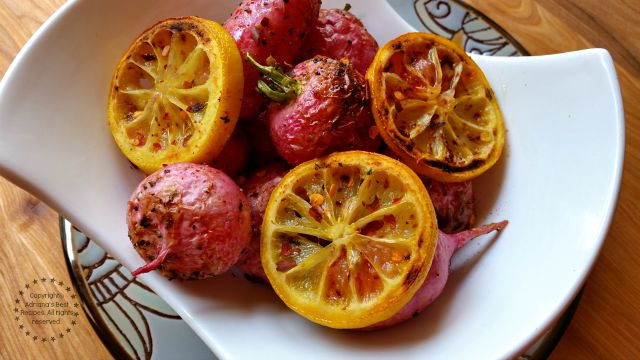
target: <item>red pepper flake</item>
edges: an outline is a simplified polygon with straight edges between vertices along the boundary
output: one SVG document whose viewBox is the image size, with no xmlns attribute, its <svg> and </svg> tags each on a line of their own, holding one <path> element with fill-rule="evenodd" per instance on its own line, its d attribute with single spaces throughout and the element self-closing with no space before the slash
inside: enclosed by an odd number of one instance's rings
<svg viewBox="0 0 640 360">
<path fill-rule="evenodd" d="M 161 150 L 162 146 L 158 143 L 156 142 L 152 144 L 153 148 L 154 151 L 158 151 Z"/>
<path fill-rule="evenodd" d="M 329 195 L 330 197 L 334 197 L 335 193 L 336 195 L 337 187 L 334 185 L 336 184 L 331 184 L 329 191 Z"/>
<path fill-rule="evenodd" d="M 404 195 L 400 195 L 400 196 L 393 199 L 392 198 L 392 203 L 395 203 L 393 204 L 397 203 L 402 200 L 403 196 Z"/>
<path fill-rule="evenodd" d="M 379 209 L 380 207 L 380 201 L 376 194 L 373 200 L 372 199 L 371 203 L 367 204 L 363 201 L 362 203 L 363 205 L 368 211 L 373 212 Z"/>
<path fill-rule="evenodd" d="M 283 260 L 279 260 L 276 264 L 276 270 L 282 272 L 288 271 L 289 270 L 293 268 L 297 265 L 294 259 L 285 259 Z"/>
<path fill-rule="evenodd" d="M 136 132 L 134 137 L 132 141 L 134 146 L 144 146 L 146 143 L 147 137 L 143 134 L 139 132 Z"/>
<path fill-rule="evenodd" d="M 294 190 L 294 192 L 295 194 L 300 197 L 306 201 L 307 200 L 309 196 L 307 191 L 304 187 L 300 186 Z"/>
<path fill-rule="evenodd" d="M 309 210 L 309 214 L 312 218 L 318 222 L 321 222 L 322 220 L 323 215 L 323 211 L 321 207 L 319 206 L 312 206 Z"/>
<path fill-rule="evenodd" d="M 182 146 L 186 147 L 192 135 L 190 134 L 186 136 L 185 136 L 182 141 Z"/>
<path fill-rule="evenodd" d="M 366 236 L 375 234 L 378 231 L 384 226 L 384 222 L 380 220 L 376 220 L 366 224 L 360 231 L 361 234 Z"/>
<path fill-rule="evenodd" d="M 383 220 L 385 224 L 389 225 L 389 226 L 391 229 L 395 229 L 396 227 L 396 219 L 394 215 L 390 214 L 386 215 L 384 215 Z"/>
<path fill-rule="evenodd" d="M 281 248 L 279 255 L 281 257 L 289 257 L 291 254 L 292 248 L 293 248 L 289 242 L 287 241 L 288 242 L 283 242 Z"/>
<path fill-rule="evenodd" d="M 374 139 L 378 137 L 379 135 L 379 128 L 378 130 L 377 126 L 371 126 L 369 129 L 368 134 L 371 139 Z"/>
</svg>

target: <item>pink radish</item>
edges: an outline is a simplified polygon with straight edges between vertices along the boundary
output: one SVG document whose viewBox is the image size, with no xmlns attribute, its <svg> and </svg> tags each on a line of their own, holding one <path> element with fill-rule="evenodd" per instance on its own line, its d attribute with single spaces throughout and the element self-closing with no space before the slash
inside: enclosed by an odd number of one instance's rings
<svg viewBox="0 0 640 360">
<path fill-rule="evenodd" d="M 253 224 L 251 241 L 248 246 L 244 249 L 236 265 L 240 269 L 245 273 L 245 277 L 250 280 L 260 282 L 269 283 L 268 279 L 262 267 L 260 256 L 260 231 L 262 224 L 265 211 L 269 201 L 270 196 L 273 190 L 282 179 L 289 169 L 283 163 L 277 162 L 261 168 L 257 170 L 249 176 L 243 187 L 244 192 L 246 195 Z"/>
<path fill-rule="evenodd" d="M 368 330 L 386 328 L 416 316 L 435 300 L 442 292 L 447 281 L 450 269 L 450 262 L 453 254 L 471 240 L 481 235 L 483 235 L 495 230 L 501 230 L 506 227 L 509 221 L 505 220 L 497 223 L 493 223 L 453 234 L 447 234 L 438 230 L 438 238 L 435 255 L 429 272 L 422 286 L 408 303 L 397 313 L 390 318 L 366 328 Z"/>
<path fill-rule="evenodd" d="M 156 270 L 171 279 L 200 279 L 218 275 L 227 271 L 239 258 L 242 250 L 248 245 L 251 237 L 251 221 L 248 203 L 240 188 L 223 172 L 206 165 L 186 163 L 173 163 L 155 172 L 144 179 L 133 193 L 128 203 L 127 215 L 128 233 L 134 247 L 147 264 L 132 272 L 133 276 Z"/>
<path fill-rule="evenodd" d="M 371 34 L 367 30 L 361 20 L 346 10 L 338 9 L 321 9 L 319 15 L 317 22 L 309 35 L 309 39 L 306 43 L 306 47 L 301 54 L 302 60 L 306 60 L 316 55 L 323 55 L 338 60 L 343 58 L 347 58 L 354 68 L 364 76 L 378 49 L 378 44 Z"/>
<path fill-rule="evenodd" d="M 212 167 L 222 171 L 234 180 L 238 179 L 238 176 L 245 171 L 249 162 L 249 151 L 250 143 L 249 139 L 240 128 L 237 127 L 229 139 L 220 153 L 210 164 Z"/>
<path fill-rule="evenodd" d="M 307 40 L 307 36 L 313 28 L 318 17 L 321 1 L 317 0 L 243 0 L 223 25 L 235 40 L 242 55 L 249 54 L 255 58 L 258 62 L 263 63 L 270 57 L 281 63 L 293 63 Z M 266 102 L 256 88 L 256 84 L 260 77 L 258 71 L 245 60 L 243 65 L 244 77 L 244 91 L 243 102 L 240 117 L 244 119 L 252 119 L 263 109 Z"/>
<path fill-rule="evenodd" d="M 347 60 L 341 61 L 319 55 L 295 66 L 287 76 L 278 66 L 262 66 L 251 57 L 247 58 L 263 74 L 264 80 L 258 81 L 258 87 L 263 94 L 272 100 L 267 112 L 272 142 L 280 155 L 292 165 L 296 165 L 332 152 L 353 149 L 375 151 L 379 147 L 380 139 L 376 133 L 370 135 L 375 124 L 370 109 L 368 92 L 365 79 Z"/>
</svg>

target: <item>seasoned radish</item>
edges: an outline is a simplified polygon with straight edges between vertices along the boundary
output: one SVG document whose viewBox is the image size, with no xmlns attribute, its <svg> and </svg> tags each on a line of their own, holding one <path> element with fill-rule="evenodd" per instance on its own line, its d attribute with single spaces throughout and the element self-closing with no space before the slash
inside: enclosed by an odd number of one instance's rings
<svg viewBox="0 0 640 360">
<path fill-rule="evenodd" d="M 223 172 L 208 166 L 189 163 L 175 163 L 157 171 L 150 175 L 141 182 L 128 202 L 127 221 L 130 238 L 135 249 L 148 263 L 132 272 L 134 276 L 157 269 L 167 278 L 194 279 L 206 278 L 226 272 L 238 259 L 243 248 L 248 245 L 251 235 L 251 222 L 247 200 L 238 186 Z"/>
<path fill-rule="evenodd" d="M 449 234 L 469 229 L 475 223 L 474 196 L 472 181 L 466 181 L 455 183 L 447 183 L 423 177 L 425 185 L 435 208 L 438 219 L 438 228 L 442 231 Z"/>
<path fill-rule="evenodd" d="M 268 124 L 266 111 L 264 111 L 255 118 L 250 121 L 241 122 L 240 125 L 250 141 L 249 158 L 251 168 L 256 168 L 264 166 L 274 162 L 283 161 L 272 142 L 269 132 L 269 124 Z"/>
<path fill-rule="evenodd" d="M 248 247 L 242 251 L 242 254 L 236 265 L 240 269 L 243 271 L 248 279 L 262 281 L 268 284 L 268 280 L 262 266 L 260 258 L 260 237 L 263 218 L 270 196 L 273 190 L 281 180 L 288 170 L 284 163 L 277 162 L 266 166 L 257 170 L 250 175 L 243 187 L 245 193 L 247 197 L 253 225 L 252 238 Z"/>
<path fill-rule="evenodd" d="M 455 183 L 441 182 L 422 175 L 421 177 L 435 209 L 438 220 L 438 229 L 448 234 L 466 230 L 473 226 L 475 222 L 475 200 L 472 181 L 464 181 Z M 385 148 L 382 153 L 401 162 L 400 157 L 394 154 L 389 148 Z"/>
<path fill-rule="evenodd" d="M 489 224 L 454 234 L 447 234 L 438 230 L 438 238 L 436 248 L 436 252 L 432 264 L 427 276 L 420 289 L 415 293 L 413 297 L 403 308 L 390 318 L 368 327 L 367 329 L 377 329 L 386 328 L 416 316 L 428 306 L 442 293 L 448 278 L 451 258 L 456 251 L 475 238 L 495 230 L 502 230 L 509 222 L 505 220 L 504 221 Z"/>
<path fill-rule="evenodd" d="M 218 156 L 211 162 L 211 166 L 222 171 L 233 179 L 235 179 L 244 172 L 249 162 L 249 151 L 250 143 L 247 137 L 242 130 L 243 129 L 237 127 L 232 135 Z"/>
<path fill-rule="evenodd" d="M 278 67 L 261 65 L 250 57 L 250 61 L 262 72 L 267 81 L 257 83 L 263 94 L 273 100 L 268 109 L 267 116 L 269 122 L 271 138 L 279 154 L 291 164 L 296 165 L 335 151 L 350 150 L 376 151 L 381 141 L 376 132 L 371 132 L 374 122 L 369 106 L 369 99 L 364 77 L 351 66 L 348 61 L 340 61 L 323 56 L 317 56 L 295 66 L 288 77 Z"/>
<path fill-rule="evenodd" d="M 302 54 L 305 60 L 311 58 L 316 55 L 324 55 L 339 60 L 343 58 L 348 59 L 354 68 L 364 76 L 378 49 L 378 45 L 376 41 L 358 18 L 346 10 L 338 9 L 321 9 L 318 20 L 315 27 L 312 31 L 306 48 Z"/>
<path fill-rule="evenodd" d="M 321 0 L 243 0 L 222 26 L 232 35 L 242 55 L 249 54 L 262 63 L 270 56 L 282 63 L 293 63 L 304 43 L 318 16 Z M 240 116 L 244 119 L 254 118 L 264 107 L 265 101 L 256 88 L 256 83 L 260 77 L 257 70 L 244 59 L 244 91 L 243 102 Z"/>
</svg>

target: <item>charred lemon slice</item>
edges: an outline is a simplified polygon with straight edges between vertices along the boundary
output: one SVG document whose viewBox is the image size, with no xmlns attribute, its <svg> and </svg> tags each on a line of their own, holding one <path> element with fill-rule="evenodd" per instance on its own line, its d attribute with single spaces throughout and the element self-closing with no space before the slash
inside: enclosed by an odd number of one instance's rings
<svg viewBox="0 0 640 360">
<path fill-rule="evenodd" d="M 420 33 L 408 33 L 389 42 L 379 49 L 367 73 L 367 78 L 371 91 L 373 113 L 383 139 L 393 152 L 417 172 L 444 182 L 457 182 L 471 179 L 483 173 L 496 163 L 502 152 L 504 144 L 504 127 L 501 113 L 492 90 L 480 68 L 463 50 L 450 41 L 432 34 Z"/>
<path fill-rule="evenodd" d="M 437 233 L 435 212 L 426 189 L 416 174 L 402 163 L 383 155 L 359 151 L 349 151 L 306 162 L 291 170 L 281 181 L 272 193 L 263 220 L 261 240 L 261 259 L 264 270 L 274 290 L 287 306 L 313 322 L 333 328 L 361 328 L 384 320 L 393 315 L 409 301 L 423 282 L 430 268 L 435 249 Z"/>
<path fill-rule="evenodd" d="M 161 21 L 144 32 L 131 44 L 121 59 L 113 76 L 108 102 L 108 121 L 113 136 L 117 144 L 128 159 L 146 173 L 151 173 L 167 164 L 177 162 L 207 162 L 219 153 L 235 127 L 242 100 L 243 82 L 242 61 L 237 46 L 229 34 L 218 23 L 195 17 L 185 17 Z"/>
</svg>

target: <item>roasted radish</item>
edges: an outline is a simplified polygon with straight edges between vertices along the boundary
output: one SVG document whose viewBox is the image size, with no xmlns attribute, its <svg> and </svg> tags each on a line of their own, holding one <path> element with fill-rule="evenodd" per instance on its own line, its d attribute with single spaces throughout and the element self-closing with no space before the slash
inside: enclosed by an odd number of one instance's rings
<svg viewBox="0 0 640 360">
<path fill-rule="evenodd" d="M 268 109 L 267 116 L 270 126 L 271 138 L 279 154 L 291 164 L 296 165 L 308 160 L 336 151 L 357 149 L 362 150 L 375 151 L 380 143 L 377 133 L 371 131 L 374 123 L 369 106 L 369 100 L 364 78 L 346 61 L 340 61 L 323 56 L 317 56 L 295 66 L 290 75 L 285 75 L 282 70 L 274 66 L 264 66 L 259 64 L 250 57 L 250 61 L 265 75 L 266 81 L 260 81 L 258 85 L 263 94 L 273 100 Z"/>
<path fill-rule="evenodd" d="M 321 1 L 317 0 L 243 0 L 223 25 L 236 42 L 241 54 L 249 54 L 262 64 L 270 56 L 282 63 L 292 63 L 299 53 L 308 34 L 317 20 Z M 254 118 L 263 108 L 266 100 L 257 92 L 256 83 L 260 77 L 258 71 L 245 60 L 243 65 L 244 75 L 244 94 L 240 117 L 245 119 Z"/>
<path fill-rule="evenodd" d="M 233 181 L 221 171 L 208 166 L 188 163 L 174 163 L 151 174 L 140 183 L 128 203 L 127 220 L 129 236 L 134 247 L 144 260 L 148 263 L 132 272 L 134 276 L 158 269 L 167 278 L 194 279 L 206 278 L 226 272 L 238 259 L 242 250 L 247 246 L 251 237 L 251 223 L 248 203 L 243 193 Z"/>
<path fill-rule="evenodd" d="M 260 258 L 260 231 L 262 224 L 264 213 L 273 190 L 288 170 L 285 164 L 281 163 L 274 163 L 259 169 L 249 176 L 243 188 L 247 198 L 253 224 L 252 238 L 248 247 L 244 249 L 240 258 L 236 266 L 245 272 L 247 278 L 254 280 L 261 280 L 268 284 L 268 280 L 263 270 Z"/>
<path fill-rule="evenodd" d="M 322 55 L 339 60 L 344 58 L 348 59 L 354 68 L 364 76 L 378 49 L 378 44 L 359 19 L 348 11 L 339 9 L 321 9 L 318 20 L 310 35 L 307 47 L 302 54 L 305 60 L 317 55 Z"/>
</svg>

